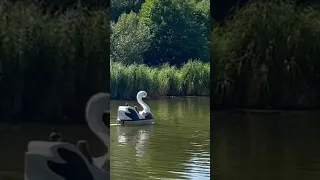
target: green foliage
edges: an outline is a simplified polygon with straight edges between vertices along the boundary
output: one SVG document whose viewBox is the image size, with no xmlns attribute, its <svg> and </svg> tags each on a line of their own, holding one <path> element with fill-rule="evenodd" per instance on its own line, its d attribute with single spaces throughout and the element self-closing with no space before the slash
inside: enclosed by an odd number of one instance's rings
<svg viewBox="0 0 320 180">
<path fill-rule="evenodd" d="M 137 14 L 133 12 L 129 14 L 122 14 L 119 18 L 117 23 L 111 22 L 111 43 L 110 47 L 111 51 L 111 60 L 117 62 L 121 62 L 127 64 L 131 64 L 135 62 L 138 63 L 143 63 L 144 58 L 143 56 L 145 52 L 149 49 L 152 38 L 149 27 L 141 23 Z"/>
<path fill-rule="evenodd" d="M 122 8 L 124 13 L 118 19 L 113 22 L 112 27 L 111 45 L 112 49 L 112 60 L 118 62 L 129 64 L 134 62 L 143 63 L 150 65 L 159 65 L 163 63 L 180 66 L 189 59 L 200 59 L 205 62 L 209 62 L 209 35 L 210 21 L 209 0 L 203 0 L 199 1 L 193 0 L 184 0 L 180 1 L 176 0 L 146 0 L 142 5 L 141 9 L 139 9 L 139 14 L 136 14 L 137 8 L 141 6 L 142 1 L 121 0 L 113 3 Z M 120 14 L 117 8 L 117 13 Z"/>
<path fill-rule="evenodd" d="M 1 4 L 6 4 L 23 3 L 27 5 L 33 4 L 33 5 L 37 6 L 37 8 L 41 9 L 42 12 L 52 13 L 53 14 L 65 12 L 72 9 L 74 10 L 80 7 L 85 8 L 89 10 L 104 10 L 110 7 L 110 0 L 93 0 L 95 1 L 89 0 L 1 0 Z"/>
<path fill-rule="evenodd" d="M 320 98 L 318 82 L 320 77 L 320 64 L 318 58 L 320 55 L 320 12 L 311 8 L 299 6 L 289 1 L 280 1 L 262 2 L 258 1 L 250 3 L 238 11 L 225 26 L 221 27 L 216 26 L 212 31 L 211 60 L 214 64 L 214 77 L 212 80 L 214 97 L 216 106 L 231 105 L 250 107 L 265 107 L 270 106 L 274 108 L 292 108 L 315 107 L 320 105 L 318 103 Z"/>
<path fill-rule="evenodd" d="M 209 88 L 210 66 L 204 62 L 209 62 L 209 43 L 210 19 L 209 0 L 184 0 L 180 1 L 176 0 L 146 0 L 137 14 L 137 7 L 141 5 L 141 1 L 122 0 L 114 3 L 118 6 L 113 15 L 115 19 L 123 8 L 123 14 L 116 20 L 111 23 L 111 94 L 113 99 L 126 99 L 131 97 L 135 97 L 137 92 L 142 89 L 147 90 L 149 94 L 157 96 L 176 95 L 209 95 Z M 194 61 L 186 62 L 190 59 L 199 59 L 202 61 Z"/>
<path fill-rule="evenodd" d="M 167 62 L 173 65 L 179 66 L 191 58 L 194 59 L 200 59 L 204 61 L 209 61 L 209 35 L 210 21 L 209 0 L 198 1 L 182 0 L 183 1 L 175 0 L 146 0 L 140 11 L 141 21 L 148 26 L 149 26 L 154 34 L 154 39 L 152 42 L 152 47 L 145 56 L 145 63 L 153 65 L 156 65 Z"/>
<path fill-rule="evenodd" d="M 111 91 L 111 98 L 116 99 L 122 99 L 135 98 L 137 92 L 141 90 L 146 90 L 150 96 L 169 96 L 173 95 L 175 96 L 198 95 L 208 96 L 210 87 L 210 64 L 199 61 L 194 61 L 190 60 L 180 68 L 173 66 L 169 66 L 169 64 L 164 64 L 158 67 L 150 67 L 143 64 L 138 64 L 126 65 L 116 62 L 112 62 L 110 65 L 111 79 L 110 83 Z"/>
<path fill-rule="evenodd" d="M 111 21 L 117 21 L 121 14 L 125 13 L 129 14 L 132 11 L 137 13 L 141 7 L 141 5 L 146 1 L 144 0 L 113 0 L 115 1 L 111 1 L 111 7 L 112 7 L 110 11 L 110 17 Z"/>
<path fill-rule="evenodd" d="M 0 11 L 0 56 L 0 62 L 3 73 L 3 77 L 0 85 L 0 110 L 1 120 L 6 119 L 12 120 L 13 116 L 34 120 L 41 119 L 42 121 L 65 116 L 69 118 L 83 118 L 83 114 L 79 110 L 83 110 L 88 99 L 93 93 L 100 91 L 106 91 L 110 88 L 108 83 L 109 76 L 106 72 L 109 65 L 109 42 L 109 22 L 107 10 L 93 11 L 71 10 L 64 14 L 53 16 L 43 15 L 41 10 L 36 6 L 31 4 L 16 3 L 15 5 L 1 6 Z"/>
</svg>

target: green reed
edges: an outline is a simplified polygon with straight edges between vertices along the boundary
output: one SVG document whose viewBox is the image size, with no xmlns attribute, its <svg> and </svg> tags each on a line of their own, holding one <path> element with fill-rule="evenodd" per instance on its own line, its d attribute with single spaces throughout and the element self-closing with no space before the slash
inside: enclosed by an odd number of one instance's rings
<svg viewBox="0 0 320 180">
<path fill-rule="evenodd" d="M 289 1 L 272 0 L 267 2 L 263 1 L 252 1 L 238 11 L 222 26 L 216 26 L 212 29 L 211 60 L 214 64 L 214 75 L 212 79 L 213 89 L 213 94 L 215 101 L 214 105 L 221 107 L 222 105 L 247 107 L 256 108 L 294 108 L 315 107 L 320 105 L 318 100 L 320 99 L 319 89 L 320 67 L 319 59 L 320 53 L 320 12 L 310 7 L 301 6 Z"/>
<path fill-rule="evenodd" d="M 197 60 L 190 60 L 180 68 L 166 64 L 156 67 L 152 67 L 142 64 L 133 64 L 128 66 L 115 62 L 111 62 L 110 66 L 111 76 L 110 89 L 111 87 L 111 98 L 116 99 L 124 99 L 135 98 L 137 92 L 144 89 L 149 95 L 154 96 L 207 96 L 209 95 L 210 85 L 210 67 L 209 63 L 205 63 Z"/>
<path fill-rule="evenodd" d="M 13 4 L 0 4 L 0 67 L 3 72 L 3 77 L 0 83 L 0 119 L 10 119 L 14 116 L 27 118 L 31 120 L 39 119 L 41 120 L 65 116 L 71 117 L 76 116 L 82 117 L 83 113 L 78 112 L 83 109 L 88 98 L 93 93 L 99 91 L 106 91 L 110 88 L 108 83 L 109 75 L 108 70 L 109 62 L 109 19 L 107 10 L 95 11 L 90 11 L 83 9 L 77 9 L 71 10 L 55 15 L 46 15 L 37 5 L 20 3 Z"/>
</svg>

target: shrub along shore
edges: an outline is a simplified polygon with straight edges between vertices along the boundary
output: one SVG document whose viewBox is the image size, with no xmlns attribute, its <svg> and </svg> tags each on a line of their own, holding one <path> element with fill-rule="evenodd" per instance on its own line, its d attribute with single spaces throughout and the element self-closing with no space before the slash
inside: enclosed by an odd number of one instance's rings
<svg viewBox="0 0 320 180">
<path fill-rule="evenodd" d="M 194 61 L 190 60 L 180 68 L 166 64 L 156 67 L 152 67 L 142 64 L 125 65 L 121 63 L 114 62 L 110 63 L 111 79 L 110 83 L 111 87 L 111 99 L 128 99 L 135 98 L 137 89 L 146 91 L 148 95 L 157 97 L 160 96 L 210 96 L 210 64 L 199 61 Z"/>
</svg>

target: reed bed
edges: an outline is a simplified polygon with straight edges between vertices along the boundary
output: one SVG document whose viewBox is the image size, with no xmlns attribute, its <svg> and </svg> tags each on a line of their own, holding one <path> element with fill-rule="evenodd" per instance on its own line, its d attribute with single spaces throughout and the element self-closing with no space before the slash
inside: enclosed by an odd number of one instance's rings
<svg viewBox="0 0 320 180">
<path fill-rule="evenodd" d="M 271 108 L 275 109 L 320 107 L 320 88 L 319 84 L 320 76 L 320 12 L 310 7 L 299 5 L 291 1 L 284 1 L 274 0 L 272 1 L 253 1 L 237 11 L 224 25 L 215 25 L 212 30 L 211 49 L 211 59 L 214 67 L 212 80 L 212 94 L 215 100 L 211 107 L 228 107 L 233 106 L 255 108 Z"/>
<path fill-rule="evenodd" d="M 29 4 L 21 2 L 14 3 L 16 4 L 4 3 L 0 4 L 0 69 L 3 73 L 3 77 L 0 83 L 0 120 L 18 118 L 22 117 L 33 121 L 37 119 L 43 121 L 54 118 L 60 118 L 64 116 L 71 117 L 81 117 L 84 115 L 78 111 L 84 109 L 86 101 L 92 93 L 100 91 L 109 91 L 109 86 L 108 82 L 109 76 L 108 70 L 109 64 L 109 25 L 108 10 L 102 10 L 90 11 L 80 7 L 56 15 L 48 14 L 44 14 L 42 10 L 35 4 Z"/>
<path fill-rule="evenodd" d="M 195 60 L 190 60 L 180 68 L 166 64 L 156 67 L 150 67 L 144 64 L 138 64 L 126 65 L 116 62 L 111 62 L 110 66 L 111 78 L 110 84 L 111 86 L 111 99 L 126 99 L 135 98 L 137 91 L 143 90 L 152 96 L 209 96 L 210 86 L 210 64 Z"/>
</svg>

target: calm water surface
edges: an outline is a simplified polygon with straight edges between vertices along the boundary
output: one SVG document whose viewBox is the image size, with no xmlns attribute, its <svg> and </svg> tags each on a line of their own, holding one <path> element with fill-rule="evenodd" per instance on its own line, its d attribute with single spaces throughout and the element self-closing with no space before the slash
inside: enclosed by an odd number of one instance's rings
<svg viewBox="0 0 320 180">
<path fill-rule="evenodd" d="M 212 132 L 212 150 L 213 158 L 211 166 L 211 178 L 217 180 L 320 180 L 320 146 L 319 142 L 320 132 L 320 113 L 315 112 L 305 113 L 268 114 L 244 114 L 212 112 L 214 120 Z M 209 179 L 209 148 L 209 118 L 208 99 L 171 99 L 147 101 L 156 117 L 156 124 L 152 126 L 129 127 L 111 126 L 111 179 L 133 179 Z M 17 128 L 0 122 L 0 180 L 23 180 L 23 173 L 24 153 L 29 140 L 47 140 L 52 127 L 62 131 L 68 140 L 75 142 L 81 138 L 89 141 L 92 153 L 96 156 L 104 153 L 104 146 L 86 126 L 64 126 L 37 124 L 21 124 Z M 112 106 L 111 123 L 115 122 L 115 113 L 118 106 L 124 104 L 124 101 L 113 101 Z M 135 101 L 129 103 L 133 105 Z"/>
<path fill-rule="evenodd" d="M 275 114 L 232 114 L 212 112 L 212 115 L 215 120 L 213 124 L 212 135 L 212 171 L 211 178 L 217 180 L 311 180 L 320 180 L 320 114 L 317 112 L 303 113 L 295 112 L 275 115 Z"/>
<path fill-rule="evenodd" d="M 166 100 L 150 100 L 146 102 L 150 107 L 155 117 L 155 124 L 146 126 L 111 126 L 111 179 L 116 180 L 166 179 L 210 179 L 210 119 L 209 98 L 175 98 Z M 111 123 L 116 123 L 116 114 L 118 106 L 124 105 L 127 101 L 111 101 Z M 129 105 L 137 105 L 137 101 L 128 101 Z"/>
<path fill-rule="evenodd" d="M 95 156 L 99 156 L 104 154 L 106 149 L 103 144 L 91 131 L 87 126 L 79 125 L 63 125 L 33 124 L 35 123 L 21 124 L 15 128 L 11 125 L 0 123 L 0 180 L 23 180 L 24 166 L 24 154 L 27 149 L 27 145 L 29 141 L 34 140 L 43 140 L 47 141 L 53 127 L 62 132 L 67 140 L 73 143 L 77 142 L 79 140 L 87 140 L 89 143 L 91 152 Z"/>
<path fill-rule="evenodd" d="M 179 99 L 161 100 L 153 100 L 147 102 L 150 106 L 156 118 L 156 124 L 152 126 L 141 126 L 131 127 L 111 126 L 111 180 L 160 179 L 209 179 L 210 165 L 209 161 L 210 157 L 209 153 L 210 149 L 209 104 L 209 98 L 177 98 Z M 28 142 L 32 140 L 48 140 L 48 137 L 53 127 L 63 133 L 67 140 L 74 142 L 81 139 L 89 141 L 90 149 L 94 156 L 102 155 L 105 151 L 105 147 L 86 125 L 53 125 L 29 123 L 20 125 L 16 127 L 0 122 L 0 180 L 23 180 L 24 156 Z M 125 101 L 113 101 L 111 105 L 111 123 L 115 123 L 117 106 L 125 104 Z M 137 104 L 133 100 L 130 105 Z"/>
</svg>

